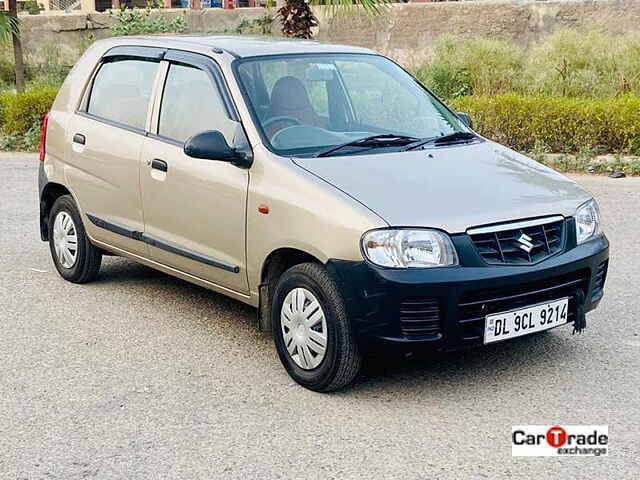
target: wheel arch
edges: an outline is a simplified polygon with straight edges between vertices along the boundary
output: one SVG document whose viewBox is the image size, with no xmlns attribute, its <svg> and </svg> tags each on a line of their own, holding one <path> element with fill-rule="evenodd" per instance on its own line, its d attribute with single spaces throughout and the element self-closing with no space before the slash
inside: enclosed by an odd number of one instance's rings
<svg viewBox="0 0 640 480">
<path fill-rule="evenodd" d="M 317 256 L 302 249 L 290 247 L 284 247 L 276 249 L 269 253 L 262 264 L 259 289 L 258 325 L 260 330 L 265 331 L 272 331 L 271 312 L 271 305 L 276 284 L 283 273 L 291 267 L 304 263 L 316 263 L 322 265 L 324 264 Z"/>
<path fill-rule="evenodd" d="M 67 187 L 61 184 L 53 182 L 49 182 L 43 187 L 40 197 L 40 232 L 42 241 L 49 241 L 49 215 L 54 203 L 60 196 L 67 195 L 73 196 Z"/>
</svg>

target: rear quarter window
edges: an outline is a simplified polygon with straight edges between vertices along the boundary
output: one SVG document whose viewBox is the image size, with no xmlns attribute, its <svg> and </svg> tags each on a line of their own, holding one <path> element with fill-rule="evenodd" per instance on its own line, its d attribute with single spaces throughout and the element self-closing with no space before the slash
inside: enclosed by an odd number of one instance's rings
<svg viewBox="0 0 640 480">
<path fill-rule="evenodd" d="M 139 129 L 144 129 L 154 82 L 158 67 L 158 62 L 136 59 L 123 59 L 102 64 L 94 79 L 87 107 L 87 112 L 101 118 Z"/>
</svg>

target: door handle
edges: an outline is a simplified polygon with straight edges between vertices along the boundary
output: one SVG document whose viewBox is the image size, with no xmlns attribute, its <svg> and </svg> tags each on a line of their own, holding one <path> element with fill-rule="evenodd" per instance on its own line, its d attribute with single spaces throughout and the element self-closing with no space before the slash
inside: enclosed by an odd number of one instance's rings
<svg viewBox="0 0 640 480">
<path fill-rule="evenodd" d="M 73 135 L 73 142 L 81 145 L 85 145 L 86 141 L 86 137 L 83 134 L 77 133 Z"/>
<path fill-rule="evenodd" d="M 153 159 L 151 163 L 151 168 L 156 169 L 163 172 L 167 172 L 168 168 L 168 166 L 166 162 L 162 160 L 158 159 Z"/>
</svg>

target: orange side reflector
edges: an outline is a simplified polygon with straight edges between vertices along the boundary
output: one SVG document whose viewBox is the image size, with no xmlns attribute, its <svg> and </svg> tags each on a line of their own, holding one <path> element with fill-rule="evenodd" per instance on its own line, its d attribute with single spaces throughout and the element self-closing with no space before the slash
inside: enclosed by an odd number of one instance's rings
<svg viewBox="0 0 640 480">
<path fill-rule="evenodd" d="M 258 212 L 264 214 L 269 214 L 269 207 L 266 205 L 262 204 L 258 206 Z"/>
</svg>

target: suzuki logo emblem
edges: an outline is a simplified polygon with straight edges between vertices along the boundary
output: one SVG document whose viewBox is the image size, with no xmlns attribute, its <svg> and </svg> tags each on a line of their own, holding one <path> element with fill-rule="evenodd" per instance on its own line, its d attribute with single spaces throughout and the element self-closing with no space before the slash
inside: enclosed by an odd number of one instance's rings
<svg viewBox="0 0 640 480">
<path fill-rule="evenodd" d="M 517 240 L 519 243 L 518 247 L 528 253 L 529 253 L 533 250 L 534 246 L 532 242 L 533 239 L 529 236 L 523 233 Z"/>
</svg>

